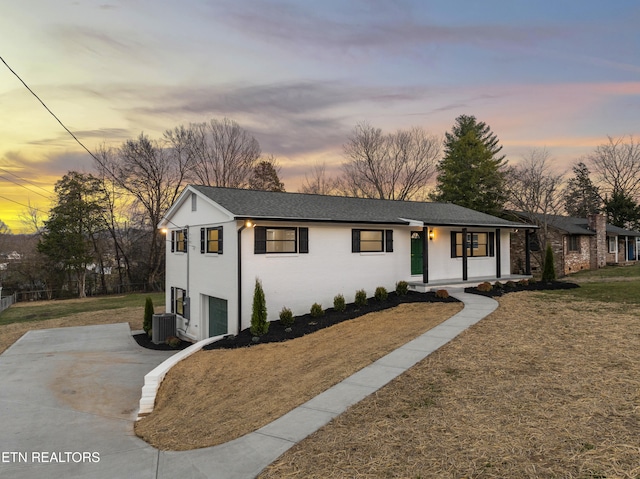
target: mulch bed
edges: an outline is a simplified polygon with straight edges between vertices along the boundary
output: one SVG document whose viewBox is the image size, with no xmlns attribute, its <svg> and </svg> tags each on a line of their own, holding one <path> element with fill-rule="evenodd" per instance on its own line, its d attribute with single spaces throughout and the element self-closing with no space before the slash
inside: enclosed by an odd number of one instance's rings
<svg viewBox="0 0 640 479">
<path fill-rule="evenodd" d="M 193 343 L 186 341 L 181 340 L 180 345 L 176 347 L 172 347 L 165 343 L 160 344 L 156 344 L 152 342 L 150 337 L 145 333 L 141 333 L 132 336 L 140 346 L 148 349 L 166 351 L 173 351 L 182 350 L 192 345 Z"/>
<path fill-rule="evenodd" d="M 410 291 L 402 297 L 394 292 L 389 293 L 387 300 L 383 301 L 377 301 L 373 298 L 368 298 L 367 305 L 358 307 L 353 303 L 347 304 L 345 311 L 340 312 L 328 307 L 322 316 L 313 318 L 310 314 L 296 316 L 290 332 L 287 332 L 279 320 L 270 322 L 268 333 L 260 337 L 259 343 L 253 342 L 253 336 L 249 329 L 242 330 L 239 335 L 227 337 L 203 347 L 204 350 L 219 349 L 230 349 L 274 342 L 280 342 L 303 336 L 344 321 L 356 318 L 365 314 L 392 308 L 404 303 L 429 302 L 457 302 L 456 298 L 438 298 L 433 292 L 423 293 Z"/>
<path fill-rule="evenodd" d="M 488 297 L 499 297 L 506 293 L 524 291 L 558 290 L 562 290 L 578 288 L 581 287 L 579 285 L 571 282 L 558 281 L 547 282 L 537 281 L 524 284 L 517 282 L 512 286 L 507 286 L 506 283 L 502 283 L 502 287 L 500 288 L 493 287 L 491 291 L 480 291 L 475 287 L 465 288 L 464 292 L 482 295 Z"/>
</svg>

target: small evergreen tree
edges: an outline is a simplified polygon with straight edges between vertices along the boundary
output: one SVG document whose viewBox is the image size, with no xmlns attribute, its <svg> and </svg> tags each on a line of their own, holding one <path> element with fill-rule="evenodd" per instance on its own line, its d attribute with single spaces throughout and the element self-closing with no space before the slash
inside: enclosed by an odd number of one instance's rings
<svg viewBox="0 0 640 479">
<path fill-rule="evenodd" d="M 151 297 L 146 297 L 145 304 L 144 314 L 143 327 L 144 331 L 151 337 L 152 325 L 152 318 L 154 313 L 154 309 L 153 302 Z"/>
<path fill-rule="evenodd" d="M 257 277 L 254 292 L 250 330 L 253 335 L 258 337 L 267 333 L 269 328 L 269 323 L 267 320 L 267 312 L 265 295 L 260 281 Z"/>
<path fill-rule="evenodd" d="M 548 244 L 546 250 L 542 279 L 543 281 L 548 282 L 554 281 L 556 278 L 554 259 L 553 251 L 550 244 Z"/>
<path fill-rule="evenodd" d="M 602 207 L 602 203 L 599 188 L 593 184 L 589 176 L 590 172 L 588 168 L 583 162 L 578 162 L 572 169 L 574 176 L 568 180 L 564 193 L 565 210 L 569 216 L 581 218 L 585 218 L 589 215 L 600 211 Z"/>
</svg>

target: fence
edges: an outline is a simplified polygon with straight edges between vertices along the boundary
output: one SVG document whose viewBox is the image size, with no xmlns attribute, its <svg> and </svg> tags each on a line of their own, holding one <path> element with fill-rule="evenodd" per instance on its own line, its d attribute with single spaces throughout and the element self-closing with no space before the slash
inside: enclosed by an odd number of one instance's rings
<svg viewBox="0 0 640 479">
<path fill-rule="evenodd" d="M 0 299 L 0 313 L 5 310 L 9 308 L 12 304 L 16 302 L 16 298 L 15 293 L 14 295 L 8 296 Z"/>
</svg>

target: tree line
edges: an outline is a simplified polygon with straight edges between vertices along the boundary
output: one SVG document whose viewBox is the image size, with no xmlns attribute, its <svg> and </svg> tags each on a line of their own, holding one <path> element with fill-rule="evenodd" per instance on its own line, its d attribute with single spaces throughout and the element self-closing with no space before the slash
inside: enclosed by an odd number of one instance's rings
<svg viewBox="0 0 640 479">
<path fill-rule="evenodd" d="M 94 157 L 95 174 L 68 172 L 55 186 L 56 199 L 46 221 L 40 223 L 34 210 L 26 215 L 38 229 L 37 251 L 32 253 L 41 268 L 40 285 L 49 291 L 74 289 L 82 297 L 87 289 L 87 272 L 93 269 L 92 288 L 105 292 L 115 285 L 120 291 L 130 285 L 144 285 L 149 289 L 162 289 L 166 238 L 155 227 L 188 183 L 284 192 L 277 159 L 271 155 L 263 155 L 258 141 L 236 122 L 226 119 L 180 126 L 166 131 L 160 139 L 152 139 L 143 133 L 117 147 L 100 146 Z M 613 225 L 637 229 L 640 213 L 637 201 L 640 194 L 640 149 L 633 138 L 611 138 L 573 166 L 571 175 L 555 171 L 550 153 L 545 149 L 534 149 L 513 166 L 507 162 L 498 138 L 488 125 L 469 115 L 460 115 L 443 140 L 418 126 L 387 133 L 364 122 L 355 126 L 343 145 L 344 162 L 338 176 L 328 176 L 325 165 L 313 165 L 300 189 L 303 193 L 340 195 L 397 200 L 428 200 L 454 203 L 486 213 L 501 216 L 512 210 L 527 213 L 532 222 L 539 223 L 539 214 L 565 214 L 582 217 L 594 212 L 605 212 Z"/>
</svg>

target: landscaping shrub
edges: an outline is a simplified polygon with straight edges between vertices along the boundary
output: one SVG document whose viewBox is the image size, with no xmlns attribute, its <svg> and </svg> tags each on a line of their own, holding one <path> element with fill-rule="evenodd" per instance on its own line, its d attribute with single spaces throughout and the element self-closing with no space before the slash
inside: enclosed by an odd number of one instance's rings
<svg viewBox="0 0 640 479">
<path fill-rule="evenodd" d="M 324 310 L 323 310 L 321 305 L 317 303 L 314 303 L 311 308 L 310 311 L 311 316 L 315 318 L 324 315 Z"/>
<path fill-rule="evenodd" d="M 518 285 L 523 286 L 528 286 L 529 284 L 529 280 L 525 279 L 523 279 L 518 281 Z"/>
<path fill-rule="evenodd" d="M 269 327 L 269 323 L 267 320 L 267 312 L 265 295 L 260 280 L 256 277 L 252 310 L 250 332 L 256 337 L 262 336 L 268 332 Z"/>
<path fill-rule="evenodd" d="M 388 294 L 387 289 L 381 286 L 376 288 L 374 295 L 375 299 L 379 302 L 384 301 L 388 298 Z"/>
<path fill-rule="evenodd" d="M 501 281 L 496 281 L 494 284 L 494 288 L 497 290 L 502 290 L 504 287 L 503 283 L 499 282 Z"/>
<path fill-rule="evenodd" d="M 145 304 L 144 312 L 143 329 L 150 337 L 152 333 L 152 318 L 154 313 L 154 309 L 153 302 L 151 297 L 146 297 Z"/>
<path fill-rule="evenodd" d="M 361 307 L 367 304 L 367 296 L 365 290 L 361 289 L 356 292 L 355 298 L 355 302 L 356 306 Z"/>
<path fill-rule="evenodd" d="M 408 282 L 404 281 L 398 281 L 396 284 L 396 293 L 401 296 L 403 296 L 407 295 L 408 291 Z"/>
<path fill-rule="evenodd" d="M 178 338 L 174 336 L 170 336 L 165 340 L 166 344 L 173 348 L 176 348 L 180 346 L 181 344 L 181 340 Z"/>
<path fill-rule="evenodd" d="M 341 294 L 339 294 L 334 297 L 333 303 L 334 307 L 335 310 L 341 312 L 345 310 L 346 308 L 346 304 L 344 296 Z"/>
<path fill-rule="evenodd" d="M 289 308 L 283 307 L 280 313 L 279 314 L 279 318 L 281 323 L 285 328 L 289 328 L 290 327 L 294 324 L 294 320 L 295 320 L 292 312 Z"/>
<path fill-rule="evenodd" d="M 550 244 L 548 244 L 546 250 L 546 251 L 542 276 L 542 282 L 550 282 L 555 280 L 556 276 L 554 264 L 554 260 L 553 251 Z"/>
<path fill-rule="evenodd" d="M 484 292 L 488 292 L 492 290 L 492 285 L 488 282 L 482 282 L 484 283 L 480 283 L 477 287 L 478 291 Z"/>
<path fill-rule="evenodd" d="M 516 287 L 516 283 L 515 282 L 510 280 L 505 283 L 505 287 L 509 289 L 514 289 Z"/>
<path fill-rule="evenodd" d="M 440 289 L 435 292 L 435 296 L 438 298 L 444 299 L 449 298 L 449 294 L 447 290 L 445 289 Z"/>
</svg>

